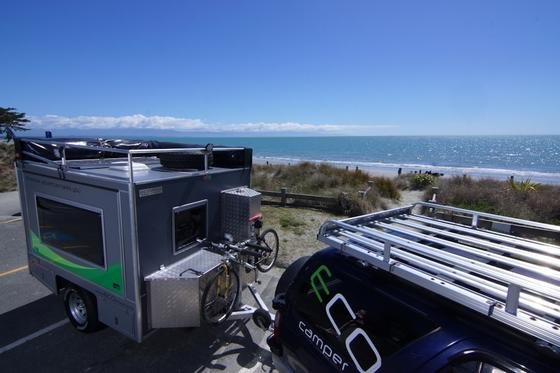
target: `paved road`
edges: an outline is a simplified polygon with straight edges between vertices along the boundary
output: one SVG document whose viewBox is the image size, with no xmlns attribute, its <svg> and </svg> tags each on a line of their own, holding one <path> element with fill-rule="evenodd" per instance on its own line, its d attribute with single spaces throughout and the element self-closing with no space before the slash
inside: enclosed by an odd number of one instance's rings
<svg viewBox="0 0 560 373">
<path fill-rule="evenodd" d="M 74 330 L 66 320 L 61 300 L 52 294 L 27 273 L 23 227 L 22 221 L 4 216 L 0 221 L 0 372 L 22 372 L 33 371 L 50 372 L 81 371 L 94 372 L 115 371 L 124 372 L 133 371 L 190 372 L 213 371 L 233 372 L 248 371 L 272 371 L 271 356 L 265 342 L 266 333 L 257 328 L 252 322 L 233 322 L 218 328 L 163 329 L 157 331 L 141 345 L 108 328 L 96 333 L 87 335 Z M 275 270 L 261 277 L 262 282 L 258 289 L 269 306 L 281 270 Z M 251 305 L 250 296 L 243 294 Z"/>
<path fill-rule="evenodd" d="M 7 219 L 0 219 L 0 318 L 4 313 L 18 308 L 38 299 L 49 295 L 50 291 L 36 280 L 29 275 L 27 268 L 27 259 L 25 247 L 25 238 L 21 218 L 15 218 L 11 217 Z M 2 331 L 0 340 L 4 334 Z M 0 346 L 4 345 L 0 341 Z"/>
<path fill-rule="evenodd" d="M 20 212 L 20 205 L 19 196 L 17 190 L 12 192 L 8 192 L 0 193 L 0 218 L 3 218 L 11 216 Z"/>
</svg>

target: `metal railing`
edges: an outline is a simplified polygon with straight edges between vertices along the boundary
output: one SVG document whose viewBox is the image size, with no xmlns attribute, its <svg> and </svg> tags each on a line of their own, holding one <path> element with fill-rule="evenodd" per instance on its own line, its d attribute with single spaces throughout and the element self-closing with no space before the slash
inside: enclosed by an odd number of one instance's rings
<svg viewBox="0 0 560 373">
<path fill-rule="evenodd" d="M 21 138 L 20 141 L 55 146 L 59 149 L 60 157 L 60 163 L 27 151 L 23 151 L 23 154 L 36 159 L 44 163 L 50 164 L 59 167 L 67 167 L 67 162 L 66 149 L 75 149 L 90 150 L 108 153 L 122 154 L 127 156 L 127 161 L 129 177 L 129 182 L 134 182 L 133 162 L 132 160 L 134 156 L 144 155 L 165 154 L 173 153 L 182 154 L 200 154 L 204 155 L 204 172 L 208 172 L 209 166 L 208 156 L 211 152 L 218 151 L 236 151 L 243 150 L 246 148 L 232 147 L 210 147 L 212 148 L 205 147 L 146 149 L 123 149 L 111 147 L 104 147 L 92 145 L 86 145 L 74 144 L 69 142 L 27 138 Z"/>
</svg>

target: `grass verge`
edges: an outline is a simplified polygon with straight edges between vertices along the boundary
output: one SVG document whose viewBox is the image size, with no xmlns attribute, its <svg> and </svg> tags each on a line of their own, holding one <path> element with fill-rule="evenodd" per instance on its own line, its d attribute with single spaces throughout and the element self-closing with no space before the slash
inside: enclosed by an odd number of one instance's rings
<svg viewBox="0 0 560 373">
<path fill-rule="evenodd" d="M 306 255 L 310 255 L 319 250 L 328 246 L 317 239 L 317 233 L 322 223 L 331 219 L 340 219 L 341 217 L 323 211 L 306 208 L 280 207 L 263 205 L 261 208 L 265 228 L 270 227 L 276 229 L 279 235 L 280 243 L 280 249 L 277 264 L 278 267 L 285 268 L 295 260 L 300 257 Z"/>
</svg>

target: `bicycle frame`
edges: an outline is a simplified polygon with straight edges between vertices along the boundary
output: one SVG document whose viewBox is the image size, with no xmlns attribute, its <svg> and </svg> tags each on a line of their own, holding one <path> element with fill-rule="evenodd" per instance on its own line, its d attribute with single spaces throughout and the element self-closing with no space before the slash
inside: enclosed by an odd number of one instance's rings
<svg viewBox="0 0 560 373">
<path fill-rule="evenodd" d="M 246 304 L 242 305 L 236 310 L 233 311 L 227 319 L 230 320 L 241 320 L 252 316 L 255 311 L 260 308 L 269 314 L 273 322 L 274 320 L 274 314 L 269 309 L 260 295 L 255 285 L 258 271 L 256 266 L 249 263 L 243 258 L 244 254 L 248 251 L 245 247 L 250 241 L 246 241 L 238 244 L 222 243 L 211 243 L 211 246 L 223 252 L 224 256 L 227 258 L 222 265 L 226 267 L 225 271 L 226 275 L 224 280 L 217 276 L 216 280 L 218 289 L 223 285 L 225 285 L 224 295 L 229 289 L 230 276 L 229 271 L 233 270 L 231 262 L 234 262 L 244 267 L 252 270 L 255 274 L 255 282 L 251 282 L 246 285 L 255 300 L 257 307 L 254 307 Z M 268 251 L 263 246 L 259 248 Z M 216 296 L 220 295 L 218 290 Z"/>
</svg>

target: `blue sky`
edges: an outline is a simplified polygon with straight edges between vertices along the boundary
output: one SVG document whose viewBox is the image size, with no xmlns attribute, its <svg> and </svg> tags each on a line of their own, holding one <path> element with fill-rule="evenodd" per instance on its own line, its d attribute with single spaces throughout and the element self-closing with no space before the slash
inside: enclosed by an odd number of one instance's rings
<svg viewBox="0 0 560 373">
<path fill-rule="evenodd" d="M 259 135 L 307 135 L 560 134 L 560 1 L 551 1 L 237 1 L 9 1 L 2 2 L 0 66 L 0 106 L 12 106 L 31 115 L 34 127 L 61 130 L 65 128 L 118 129 L 135 132 L 145 129 L 181 130 L 188 134 Z"/>
</svg>

